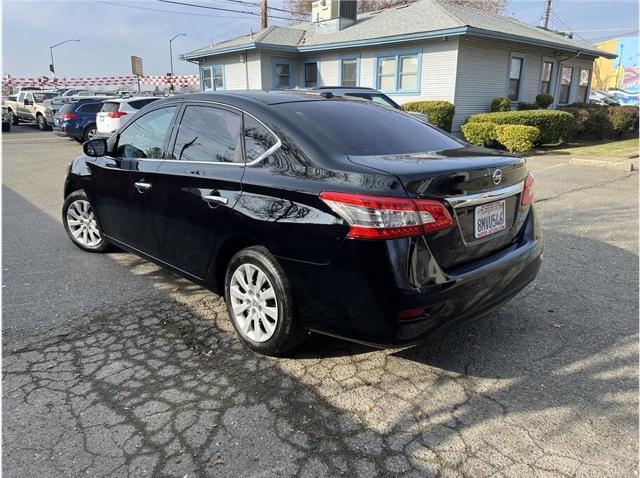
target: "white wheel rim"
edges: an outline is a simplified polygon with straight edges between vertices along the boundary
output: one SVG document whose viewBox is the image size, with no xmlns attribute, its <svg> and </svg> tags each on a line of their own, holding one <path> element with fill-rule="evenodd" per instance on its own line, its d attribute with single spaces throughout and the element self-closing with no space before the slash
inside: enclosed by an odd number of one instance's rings
<svg viewBox="0 0 640 478">
<path fill-rule="evenodd" d="M 278 324 L 278 305 L 274 288 L 267 276 L 260 268 L 252 264 L 243 264 L 236 269 L 231 278 L 229 294 L 233 313 L 233 318 L 240 332 L 244 337 L 256 342 L 264 342 L 270 339 L 275 332 Z"/>
<path fill-rule="evenodd" d="M 88 140 L 92 140 L 95 139 L 96 135 L 96 130 L 94 129 L 89 129 L 87 135 Z"/>
<path fill-rule="evenodd" d="M 68 229 L 77 242 L 85 246 L 92 247 L 97 245 L 103 240 L 97 226 L 94 215 L 89 202 L 85 200 L 79 199 L 70 204 L 67 210 L 66 217 Z"/>
</svg>

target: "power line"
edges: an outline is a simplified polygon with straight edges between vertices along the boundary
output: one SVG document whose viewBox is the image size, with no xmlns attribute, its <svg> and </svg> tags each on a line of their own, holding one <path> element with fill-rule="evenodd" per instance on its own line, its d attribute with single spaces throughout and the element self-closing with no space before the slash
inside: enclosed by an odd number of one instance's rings
<svg viewBox="0 0 640 478">
<path fill-rule="evenodd" d="M 234 16 L 216 15 L 201 13 L 194 13 L 178 11 L 170 10 L 166 10 L 127 4 L 101 0 L 97 0 L 97 3 L 100 3 L 108 5 L 115 6 L 130 8 L 141 10 L 151 11 L 163 13 L 183 15 L 192 16 L 202 16 L 216 18 L 242 19 L 242 16 Z"/>
<path fill-rule="evenodd" d="M 258 13 L 246 10 L 236 10 L 219 7 L 208 6 L 204 5 L 188 3 L 184 2 L 180 2 L 172 0 L 156 0 L 160 2 L 190 7 L 221 11 L 237 13 L 255 16 L 260 16 L 260 13 Z M 272 18 L 287 20 L 290 18 L 276 16 L 272 16 Z"/>
<path fill-rule="evenodd" d="M 256 7 L 260 7 L 260 3 L 252 2 L 244 0 L 218 0 L 216 1 L 226 2 L 244 5 Z M 268 10 L 279 11 L 279 12 L 290 13 L 290 11 L 281 8 L 268 6 Z"/>
</svg>

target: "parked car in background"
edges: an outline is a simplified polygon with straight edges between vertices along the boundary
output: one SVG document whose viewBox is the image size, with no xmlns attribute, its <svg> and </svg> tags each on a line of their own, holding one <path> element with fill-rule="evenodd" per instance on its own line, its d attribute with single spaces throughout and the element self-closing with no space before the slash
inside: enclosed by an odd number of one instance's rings
<svg viewBox="0 0 640 478">
<path fill-rule="evenodd" d="M 2 132 L 9 132 L 11 129 L 11 121 L 6 104 L 4 98 L 2 101 Z"/>
<path fill-rule="evenodd" d="M 375 89 L 366 87 L 342 87 L 322 86 L 315 89 L 324 93 L 330 93 L 336 96 L 344 96 L 364 99 L 372 101 L 377 104 L 399 110 L 402 110 L 401 106 L 396 103 L 395 101 L 385 94 Z M 406 113 L 419 119 L 424 121 L 428 121 L 428 119 L 424 113 L 407 111 Z"/>
<path fill-rule="evenodd" d="M 96 115 L 102 108 L 105 97 L 90 97 L 75 100 L 62 106 L 55 115 L 53 129 L 54 134 L 65 137 L 70 137 L 80 142 L 87 141 L 96 137 L 97 132 Z"/>
<path fill-rule="evenodd" d="M 43 102 L 54 97 L 58 94 L 53 92 L 35 90 L 31 91 L 27 90 L 19 93 L 15 101 L 11 100 L 7 101 L 7 109 L 13 125 L 18 125 L 20 121 L 36 121 L 37 125 L 40 130 L 49 130 L 53 122 L 53 112 L 51 108 Z"/>
<path fill-rule="evenodd" d="M 71 241 L 84 251 L 101 252 L 111 243 L 144 257 L 224 295 L 230 319 L 241 339 L 255 351 L 280 355 L 300 343 L 309 330 L 380 346 L 410 345 L 446 328 L 483 316 L 512 298 L 536 277 L 542 261 L 543 238 L 533 205 L 533 178 L 523 158 L 507 153 L 471 146 L 401 112 L 360 100 L 289 91 L 255 91 L 181 95 L 151 102 L 109 140 L 95 139 L 83 144 L 84 154 L 72 162 L 64 187 L 63 224 Z"/>
<path fill-rule="evenodd" d="M 65 104 L 80 98 L 91 97 L 114 97 L 118 96 L 115 92 L 105 91 L 97 91 L 85 89 L 69 89 L 62 94 L 49 99 L 46 103 L 52 110 L 54 115 Z"/>
<path fill-rule="evenodd" d="M 103 102 L 102 109 L 97 114 L 96 120 L 97 128 L 97 137 L 107 138 L 123 125 L 128 119 L 146 105 L 161 98 L 155 97 L 133 97 L 127 98 L 107 100 Z"/>
</svg>

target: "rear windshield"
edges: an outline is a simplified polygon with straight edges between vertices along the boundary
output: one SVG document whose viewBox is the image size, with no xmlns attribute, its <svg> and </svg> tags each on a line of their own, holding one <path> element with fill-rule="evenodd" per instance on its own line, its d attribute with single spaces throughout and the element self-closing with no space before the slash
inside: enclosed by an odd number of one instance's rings
<svg viewBox="0 0 640 478">
<path fill-rule="evenodd" d="M 59 95 L 55 92 L 33 92 L 34 99 L 36 103 L 41 103 L 45 100 L 47 99 L 51 99 Z"/>
<path fill-rule="evenodd" d="M 444 150 L 463 147 L 463 144 L 432 127 L 403 113 L 367 102 L 331 100 L 285 103 L 277 106 L 293 121 L 300 127 L 324 143 L 329 142 L 334 144 L 340 152 L 350 155 L 371 155 L 404 154 Z"/>
<path fill-rule="evenodd" d="M 74 109 L 77 104 L 78 103 L 68 103 L 66 104 L 65 104 L 59 109 L 59 113 L 66 113 L 74 111 Z"/>
<path fill-rule="evenodd" d="M 121 103 L 113 102 L 104 102 L 101 111 L 104 112 L 114 112 L 118 111 L 120 104 Z"/>
</svg>

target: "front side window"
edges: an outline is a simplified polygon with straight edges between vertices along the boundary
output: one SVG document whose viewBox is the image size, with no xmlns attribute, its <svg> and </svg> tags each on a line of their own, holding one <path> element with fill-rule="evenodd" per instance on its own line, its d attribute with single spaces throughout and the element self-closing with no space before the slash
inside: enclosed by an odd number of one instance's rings
<svg viewBox="0 0 640 478">
<path fill-rule="evenodd" d="M 309 62 L 304 64 L 304 76 L 305 74 L 304 83 L 305 87 L 314 88 L 318 85 L 318 66 L 317 62 Z"/>
<path fill-rule="evenodd" d="M 591 77 L 591 70 L 587 69 L 581 69 L 580 71 L 579 86 L 579 90 L 578 94 L 580 101 L 586 103 L 588 100 L 588 93 L 589 85 Z"/>
<path fill-rule="evenodd" d="M 551 94 L 551 83 L 553 71 L 553 66 L 554 66 L 553 62 L 545 61 L 543 63 L 541 85 L 541 93 Z"/>
<path fill-rule="evenodd" d="M 187 106 L 179 127 L 173 152 L 172 159 L 205 162 L 243 163 L 241 141 L 242 118 L 240 114 L 219 108 L 206 106 Z"/>
<path fill-rule="evenodd" d="M 573 75 L 573 67 L 566 67 L 566 66 L 562 68 L 560 87 L 559 96 L 559 102 L 566 105 L 569 101 L 570 91 Z"/>
<path fill-rule="evenodd" d="M 518 101 L 520 89 L 521 76 L 522 72 L 523 59 L 518 57 L 512 57 L 510 62 L 509 81 L 509 92 L 508 97 L 513 101 Z"/>
<path fill-rule="evenodd" d="M 279 88 L 286 88 L 290 87 L 291 71 L 290 65 L 287 63 L 275 63 L 276 87 Z"/>
<path fill-rule="evenodd" d="M 244 137 L 246 160 L 249 162 L 256 160 L 269 149 L 277 143 L 276 137 L 263 125 L 251 116 L 244 115 Z"/>
<path fill-rule="evenodd" d="M 352 59 L 341 59 L 341 86 L 352 87 L 357 87 L 357 68 L 358 60 L 354 58 Z"/>
<path fill-rule="evenodd" d="M 155 110 L 144 115 L 135 120 L 120 134 L 116 151 L 116 156 L 121 158 L 142 159 L 159 159 L 163 157 L 164 144 L 168 134 L 170 125 L 177 107 L 173 106 Z"/>
</svg>

